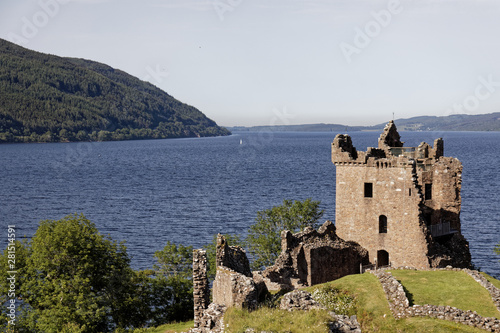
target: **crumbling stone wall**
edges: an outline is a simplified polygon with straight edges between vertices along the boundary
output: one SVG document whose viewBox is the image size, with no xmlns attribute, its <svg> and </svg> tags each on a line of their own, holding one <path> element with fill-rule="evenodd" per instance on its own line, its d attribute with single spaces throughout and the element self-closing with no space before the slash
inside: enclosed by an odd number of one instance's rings
<svg viewBox="0 0 500 333">
<path fill-rule="evenodd" d="M 303 286 L 309 286 L 334 280 L 346 275 L 360 273 L 360 264 L 368 264 L 368 255 L 366 250 L 354 242 L 347 242 L 341 239 L 336 235 L 335 226 L 332 222 L 326 221 L 317 231 L 310 227 L 301 232 L 292 235 L 289 231 L 282 231 L 281 240 L 282 251 L 275 264 L 260 273 L 254 273 L 255 278 L 262 279 L 266 282 L 268 289 L 291 289 Z"/>
<path fill-rule="evenodd" d="M 199 249 L 193 251 L 193 287 L 194 309 L 194 327 L 196 328 L 203 325 L 202 321 L 203 313 L 208 307 L 210 302 L 210 291 L 208 278 L 207 273 L 207 260 L 206 251 Z"/>
<path fill-rule="evenodd" d="M 217 238 L 216 259 L 217 267 L 217 271 L 213 286 L 213 299 L 214 303 L 221 304 L 227 307 L 234 307 L 255 308 L 260 297 L 267 292 L 264 281 L 254 281 L 247 256 L 245 250 L 238 246 L 229 246 L 225 238 L 219 234 Z"/>
<path fill-rule="evenodd" d="M 339 237 L 356 242 L 368 250 L 370 263 L 381 265 L 409 266 L 424 269 L 431 267 L 444 267 L 450 264 L 457 267 L 467 267 L 471 265 L 470 254 L 467 242 L 460 233 L 461 182 L 462 164 L 456 159 L 443 156 L 443 139 L 436 139 L 433 147 L 423 142 L 417 147 L 404 147 L 393 121 L 386 126 L 378 141 L 378 148 L 368 148 L 366 152 L 357 151 L 348 135 L 337 134 L 332 144 L 332 161 L 336 167 L 336 226 Z"/>
<path fill-rule="evenodd" d="M 223 305 L 227 307 L 241 307 L 251 309 L 257 307 L 259 292 L 256 285 L 252 278 L 223 266 L 218 266 L 213 285 L 213 301 L 214 303 Z"/>
<path fill-rule="evenodd" d="M 216 263 L 217 267 L 225 267 L 233 270 L 246 276 L 251 277 L 252 275 L 248 258 L 244 249 L 238 246 L 230 246 L 223 235 L 218 234 L 217 238 L 216 257 Z"/>
<path fill-rule="evenodd" d="M 216 258 L 217 272 L 213 285 L 213 303 L 209 304 L 209 298 L 210 292 L 207 275 L 207 264 L 206 251 L 202 250 L 194 250 L 193 255 L 193 266 L 194 310 L 195 314 L 194 321 L 194 328 L 189 331 L 192 333 L 215 333 L 224 331 L 223 317 L 225 310 L 229 307 L 242 307 L 252 309 L 256 307 L 260 296 L 268 292 L 263 281 L 255 282 L 252 278 L 248 259 L 244 250 L 240 247 L 228 245 L 226 240 L 223 236 L 219 234 L 217 239 Z"/>
</svg>

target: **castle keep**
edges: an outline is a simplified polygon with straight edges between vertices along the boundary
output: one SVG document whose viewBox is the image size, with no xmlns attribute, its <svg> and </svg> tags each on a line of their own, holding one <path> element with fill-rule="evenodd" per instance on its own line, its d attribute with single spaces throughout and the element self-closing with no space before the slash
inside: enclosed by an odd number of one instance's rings
<svg viewBox="0 0 500 333">
<path fill-rule="evenodd" d="M 355 241 L 368 250 L 370 263 L 379 265 L 408 266 L 422 269 L 451 265 L 455 267 L 470 267 L 471 260 L 467 242 L 463 237 L 460 230 L 461 186 L 462 165 L 458 159 L 443 156 L 443 139 L 436 139 L 433 147 L 426 143 L 422 143 L 417 147 L 404 147 L 393 120 L 386 125 L 378 141 L 378 148 L 368 148 L 366 152 L 357 151 L 348 135 L 337 134 L 332 144 L 332 161 L 336 167 L 336 226 L 338 236 L 349 241 Z"/>
</svg>

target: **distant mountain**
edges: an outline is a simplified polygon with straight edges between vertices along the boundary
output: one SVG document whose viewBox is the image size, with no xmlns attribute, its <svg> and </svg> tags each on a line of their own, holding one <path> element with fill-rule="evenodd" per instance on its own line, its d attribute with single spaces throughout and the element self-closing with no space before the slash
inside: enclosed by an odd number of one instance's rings
<svg viewBox="0 0 500 333">
<path fill-rule="evenodd" d="M 457 114 L 439 117 L 435 116 L 424 116 L 394 120 L 400 130 L 434 131 L 500 131 L 500 112 L 495 113 L 473 115 Z M 386 123 L 375 126 L 382 128 Z"/>
<path fill-rule="evenodd" d="M 365 129 L 367 127 L 361 126 L 349 126 L 337 124 L 327 124 L 322 123 L 318 124 L 291 125 L 262 126 L 244 127 L 242 126 L 226 127 L 232 131 L 271 131 L 276 132 L 285 131 L 308 132 L 331 132 L 356 131 L 360 131 Z"/>
<path fill-rule="evenodd" d="M 434 116 L 422 116 L 405 119 L 399 119 L 395 120 L 398 130 L 415 131 L 500 131 L 500 112 L 495 113 L 475 115 L 460 114 L 440 117 Z M 294 125 L 268 126 L 262 126 L 244 127 L 240 126 L 227 128 L 232 131 L 291 131 L 314 132 L 337 132 L 360 131 L 380 131 L 385 127 L 386 123 L 382 123 L 374 126 L 352 126 L 337 124 L 316 124 Z"/>
<path fill-rule="evenodd" d="M 112 140 L 189 137 L 230 135 L 229 130 L 219 126 L 196 108 L 183 103 L 153 85 L 107 65 L 84 59 L 65 58 L 32 51 L 0 39 L 0 142 L 52 142 L 57 141 Z"/>
</svg>

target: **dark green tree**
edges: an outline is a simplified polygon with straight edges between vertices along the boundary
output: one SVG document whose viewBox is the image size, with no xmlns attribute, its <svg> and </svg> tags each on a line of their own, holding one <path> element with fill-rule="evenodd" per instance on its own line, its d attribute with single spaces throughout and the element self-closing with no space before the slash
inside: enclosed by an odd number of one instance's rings
<svg viewBox="0 0 500 333">
<path fill-rule="evenodd" d="M 253 269 L 261 269 L 267 266 L 273 265 L 281 250 L 281 240 L 280 235 L 283 230 L 288 230 L 294 233 L 302 230 L 307 227 L 318 228 L 318 220 L 322 217 L 324 210 L 319 209 L 320 201 L 312 201 L 310 198 L 303 201 L 298 201 L 284 200 L 282 205 L 273 207 L 272 208 L 257 212 L 256 222 L 250 226 L 246 242 L 248 248 L 253 260 L 251 265 Z"/>
<path fill-rule="evenodd" d="M 129 259 L 124 245 L 115 242 L 101 235 L 97 230 L 94 224 L 83 216 L 74 214 L 57 221 L 51 220 L 41 221 L 39 227 L 30 242 L 16 244 L 16 268 L 18 272 L 17 296 L 22 299 L 22 310 L 16 330 L 23 332 L 109 332 L 119 328 L 134 327 L 144 325 L 144 319 L 134 314 L 135 308 L 141 305 L 135 293 L 136 273 L 129 267 Z M 6 260 L 6 251 L 0 258 L 3 265 Z M 5 290 L 1 290 L 1 295 L 5 295 Z M 0 288 L 5 289 L 3 282 Z"/>
<path fill-rule="evenodd" d="M 158 263 L 154 267 L 156 279 L 155 283 L 161 286 L 165 286 L 171 291 L 171 296 L 167 303 L 167 305 L 164 309 L 164 322 L 173 321 L 182 321 L 192 319 L 194 314 L 193 309 L 193 299 L 192 295 L 193 291 L 192 275 L 193 253 L 193 246 L 185 246 L 181 244 L 177 245 L 168 241 L 167 244 L 161 251 L 154 252 Z"/>
</svg>

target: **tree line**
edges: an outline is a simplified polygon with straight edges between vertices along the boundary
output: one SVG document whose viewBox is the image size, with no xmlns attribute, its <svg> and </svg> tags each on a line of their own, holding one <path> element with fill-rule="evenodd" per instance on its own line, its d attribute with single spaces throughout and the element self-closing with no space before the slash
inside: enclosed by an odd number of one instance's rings
<svg viewBox="0 0 500 333">
<path fill-rule="evenodd" d="M 125 245 L 100 234 L 95 225 L 83 215 L 72 214 L 60 220 L 42 220 L 35 234 L 29 241 L 15 241 L 16 295 L 16 331 L 33 333 L 44 332 L 125 332 L 175 321 L 191 320 L 193 316 L 192 246 L 168 242 L 163 249 L 154 254 L 156 262 L 151 269 L 137 271 L 132 269 Z M 252 269 L 260 269 L 273 264 L 280 252 L 280 235 L 282 230 L 300 231 L 309 226 L 315 228 L 324 211 L 319 209 L 320 202 L 308 199 L 304 201 L 284 200 L 282 205 L 258 212 L 255 222 L 249 229 L 247 239 L 243 239 L 238 235 L 226 235 L 230 245 L 245 245 L 253 258 Z M 5 282 L 9 276 L 8 269 L 12 246 L 8 246 L 0 257 L 0 279 Z M 205 246 L 208 255 L 210 279 L 215 277 L 216 234 L 211 243 Z M 5 305 L 0 312 L 0 327 L 9 330 L 9 310 Z M 0 304 L 9 303 L 9 284 L 1 283 L 0 288 Z"/>
</svg>

